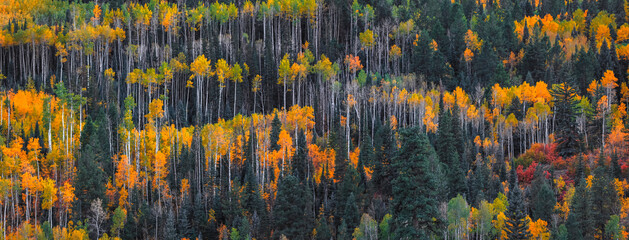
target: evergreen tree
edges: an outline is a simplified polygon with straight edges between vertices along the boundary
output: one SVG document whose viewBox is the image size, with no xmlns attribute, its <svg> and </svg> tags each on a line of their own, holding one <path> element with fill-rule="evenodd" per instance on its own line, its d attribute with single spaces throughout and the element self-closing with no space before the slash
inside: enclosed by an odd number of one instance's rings
<svg viewBox="0 0 629 240">
<path fill-rule="evenodd" d="M 377 191 L 386 196 L 390 196 L 391 192 L 390 182 L 393 177 L 393 169 L 391 163 L 393 157 L 396 150 L 392 133 L 389 124 L 384 124 L 379 127 L 375 135 L 374 140 L 375 155 L 374 164 L 374 169 L 372 179 L 373 184 L 376 190 Z"/>
<path fill-rule="evenodd" d="M 174 240 L 179 239 L 176 228 L 175 223 L 175 217 L 173 212 L 171 208 L 167 214 L 166 221 L 164 229 L 164 236 L 163 234 L 164 239 L 170 240 Z"/>
<path fill-rule="evenodd" d="M 577 153 L 580 149 L 581 139 L 579 135 L 577 125 L 576 127 L 577 107 L 578 103 L 576 99 L 577 93 L 571 86 L 564 82 L 563 84 L 557 85 L 552 89 L 551 94 L 553 98 L 555 117 L 555 130 L 556 142 L 558 143 L 557 150 L 562 157 L 568 157 Z"/>
<path fill-rule="evenodd" d="M 355 218 L 360 218 L 359 213 L 357 216 L 350 210 L 346 210 L 347 206 L 354 210 L 358 203 L 356 200 L 356 194 L 361 192 L 359 188 L 360 178 L 357 171 L 352 165 L 348 165 L 347 171 L 343 180 L 338 186 L 335 196 L 335 207 L 334 211 L 339 218 L 339 221 L 334 221 L 337 226 L 342 223 L 344 219 L 346 229 L 342 229 L 351 235 L 355 226 L 353 226 Z M 353 197 L 351 205 L 349 202 L 349 197 Z M 338 231 L 341 231 L 340 226 Z"/>
<path fill-rule="evenodd" d="M 98 134 L 101 130 L 101 128 L 88 118 L 83 129 L 82 139 L 82 147 L 80 152 L 80 156 L 77 162 L 77 173 L 76 180 L 74 184 L 78 204 L 73 205 L 79 210 L 75 213 L 85 217 L 90 207 L 89 203 L 98 198 L 105 199 L 105 182 L 107 182 L 105 173 L 101 164 L 107 161 L 107 157 L 102 146 L 102 143 L 99 141 Z"/>
<path fill-rule="evenodd" d="M 556 202 L 556 200 L 554 192 L 543 173 L 537 175 L 537 178 L 531 183 L 532 191 L 532 219 L 541 219 L 547 222 L 551 222 L 551 215 L 554 209 Z"/>
<path fill-rule="evenodd" d="M 326 211 L 322 210 L 318 220 L 317 221 L 316 234 L 315 238 L 318 240 L 328 240 L 332 239 L 332 236 L 327 218 L 324 213 Z"/>
<path fill-rule="evenodd" d="M 577 72 L 576 76 L 579 90 L 579 95 L 584 96 L 588 96 L 587 90 L 588 86 L 593 79 L 597 79 L 595 73 L 599 71 L 599 65 L 596 59 L 595 52 L 597 51 L 586 51 L 583 47 L 576 53 L 574 66 L 574 72 Z"/>
<path fill-rule="evenodd" d="M 519 186 L 516 173 L 513 167 L 512 169 L 510 179 L 510 186 L 508 198 L 509 205 L 507 211 L 506 215 L 507 219 L 506 224 L 506 228 L 505 230 L 509 239 L 529 239 L 531 235 L 529 231 L 529 222 L 527 218 L 524 207 L 524 201 L 521 190 Z"/>
<path fill-rule="evenodd" d="M 574 177 L 576 184 L 580 184 L 581 182 L 581 180 L 585 179 L 586 175 L 587 175 L 586 170 L 587 170 L 585 164 L 584 166 L 583 158 L 583 154 L 579 154 L 576 159 L 577 163 L 575 164 L 577 164 L 575 168 L 575 175 Z"/>
<path fill-rule="evenodd" d="M 618 161 L 619 159 L 618 154 L 614 151 L 611 155 L 611 160 L 610 164 L 611 170 L 611 177 L 614 178 L 622 179 L 622 170 L 620 165 Z"/>
<path fill-rule="evenodd" d="M 456 140 L 454 131 L 459 129 L 453 126 L 452 116 L 449 110 L 442 109 L 439 119 L 439 126 L 437 132 L 436 146 L 435 150 L 437 151 L 439 158 L 444 165 L 447 166 L 446 172 L 448 180 L 449 198 L 456 196 L 456 195 L 465 191 L 465 172 L 462 167 L 459 158 L 459 149 L 456 147 L 463 145 Z"/>
<path fill-rule="evenodd" d="M 400 131 L 401 141 L 402 145 L 397 155 L 394 159 L 395 178 L 392 182 L 393 196 L 391 210 L 395 219 L 393 223 L 396 239 L 425 239 L 432 233 L 437 231 L 440 221 L 435 219 L 438 215 L 437 186 L 437 176 L 434 175 L 440 171 L 435 171 L 439 165 L 435 151 L 428 141 L 426 136 L 420 133 L 420 129 L 406 129 Z"/>
<path fill-rule="evenodd" d="M 310 219 L 306 203 L 308 191 L 305 186 L 300 184 L 298 178 L 292 175 L 288 175 L 280 180 L 278 184 L 278 190 L 274 209 L 275 223 L 275 229 L 274 238 L 279 238 L 279 236 L 284 235 L 289 239 L 306 239 L 309 235 L 311 231 L 312 221 Z"/>
<path fill-rule="evenodd" d="M 613 179 L 609 176 L 609 172 L 603 162 L 602 155 L 598 166 L 594 171 L 594 177 L 592 181 L 592 185 L 590 191 L 590 196 L 592 224 L 598 234 L 599 233 L 605 235 L 605 225 L 611 216 L 618 211 L 618 203 L 617 194 L 613 183 Z"/>
<path fill-rule="evenodd" d="M 180 238 L 188 238 L 190 239 L 194 237 L 194 232 L 189 221 L 188 217 L 189 207 L 184 207 L 180 209 L 180 211 L 177 223 L 177 228 L 176 226 Z"/>
<path fill-rule="evenodd" d="M 571 207 L 566 224 L 568 238 L 577 240 L 582 239 L 589 239 L 593 237 L 592 227 L 590 215 L 591 207 L 590 200 L 588 195 L 589 191 L 586 185 L 585 179 L 581 179 L 579 184 L 576 187 L 575 192 L 572 199 Z"/>
<path fill-rule="evenodd" d="M 568 240 L 568 234 L 567 229 L 565 224 L 561 224 L 563 225 L 560 225 L 556 233 L 555 237 L 553 237 L 553 239 L 562 240 Z"/>
<path fill-rule="evenodd" d="M 252 134 L 245 150 L 246 157 L 244 163 L 244 176 L 243 176 L 245 187 L 245 193 L 243 204 L 244 208 L 251 214 L 261 215 L 265 213 L 265 209 L 264 202 L 261 195 L 259 185 L 256 178 L 254 171 L 255 166 L 256 162 L 254 152 L 255 154 L 254 146 L 256 141 L 256 136 L 255 131 L 251 131 Z"/>
<path fill-rule="evenodd" d="M 281 130 L 282 124 L 277 114 L 276 113 L 271 123 L 272 127 L 270 137 L 270 151 L 278 151 L 280 150 L 280 146 L 278 144 L 279 137 Z"/>
<path fill-rule="evenodd" d="M 360 220 L 360 214 L 357 202 L 357 200 L 354 193 L 350 193 L 345 203 L 345 206 L 342 218 L 342 220 L 346 225 L 347 228 L 344 230 L 348 233 L 353 233 L 355 228 L 359 226 Z"/>
<path fill-rule="evenodd" d="M 338 182 L 342 181 L 348 166 L 348 162 L 347 149 L 345 131 L 340 128 L 340 124 L 336 123 L 338 124 L 334 124 L 334 130 L 330 134 L 330 143 L 331 147 L 335 150 L 336 156 L 335 154 L 334 177 L 334 181 Z"/>
<path fill-rule="evenodd" d="M 371 191 L 371 186 L 367 186 L 369 183 L 365 171 L 365 167 L 368 167 L 370 169 L 374 169 L 375 155 L 373 146 L 371 138 L 369 134 L 365 133 L 364 132 L 360 146 L 360 150 L 357 168 L 361 179 L 361 184 L 365 190 Z"/>
<path fill-rule="evenodd" d="M 297 139 L 297 144 L 294 157 L 292 163 L 292 168 L 291 170 L 294 176 L 298 177 L 300 183 L 305 184 L 310 177 L 309 168 L 307 161 L 308 151 L 306 144 L 306 137 L 303 131 L 299 131 Z"/>
</svg>

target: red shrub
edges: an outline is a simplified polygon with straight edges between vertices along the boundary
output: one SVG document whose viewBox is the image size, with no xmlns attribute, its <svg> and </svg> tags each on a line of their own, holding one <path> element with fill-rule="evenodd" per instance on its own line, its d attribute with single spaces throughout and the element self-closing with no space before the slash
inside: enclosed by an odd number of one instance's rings
<svg viewBox="0 0 629 240">
<path fill-rule="evenodd" d="M 516 171 L 517 173 L 519 182 L 529 184 L 533 180 L 536 169 L 538 165 L 535 161 L 530 164 L 526 170 L 524 170 L 522 165 L 518 166 Z"/>
<path fill-rule="evenodd" d="M 536 162 L 542 164 L 551 164 L 557 169 L 566 169 L 567 163 L 557 154 L 556 150 L 557 144 L 553 143 L 549 144 L 536 143 L 531 146 L 532 147 L 518 157 L 515 161 L 518 166 L 522 165 L 527 168 L 532 162 Z"/>
</svg>

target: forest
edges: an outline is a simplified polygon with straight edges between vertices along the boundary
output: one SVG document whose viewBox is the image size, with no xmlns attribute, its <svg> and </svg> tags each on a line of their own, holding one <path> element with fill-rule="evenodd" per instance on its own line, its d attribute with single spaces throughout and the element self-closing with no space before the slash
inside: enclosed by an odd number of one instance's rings
<svg viewBox="0 0 629 240">
<path fill-rule="evenodd" d="M 369 240 L 410 239 L 562 239 L 629 239 L 629 0 L 254 0 L 92 0 L 0 0 L 0 239 L 209 239 L 232 240 L 265 239 Z"/>
</svg>

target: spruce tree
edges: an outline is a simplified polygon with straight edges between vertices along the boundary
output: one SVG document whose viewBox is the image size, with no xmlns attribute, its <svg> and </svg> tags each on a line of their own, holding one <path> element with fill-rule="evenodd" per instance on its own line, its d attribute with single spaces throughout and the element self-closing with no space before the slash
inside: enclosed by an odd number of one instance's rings
<svg viewBox="0 0 629 240">
<path fill-rule="evenodd" d="M 618 161 L 619 159 L 618 154 L 615 152 L 614 151 L 611 155 L 611 159 L 610 163 L 611 177 L 613 178 L 617 178 L 622 180 L 622 171 L 621 166 Z"/>
<path fill-rule="evenodd" d="M 180 238 L 188 238 L 190 239 L 194 237 L 194 232 L 188 218 L 189 217 L 188 212 L 189 212 L 188 207 L 184 207 L 180 209 L 180 211 L 177 223 L 177 228 L 179 235 Z"/>
<path fill-rule="evenodd" d="M 588 239 L 593 237 L 592 225 L 590 215 L 591 207 L 589 196 L 589 191 L 585 179 L 581 179 L 579 184 L 576 185 L 576 189 L 571 202 L 569 215 L 566 224 L 568 238 L 577 240 L 582 239 Z"/>
<path fill-rule="evenodd" d="M 530 186 L 535 187 L 533 194 L 532 209 L 532 219 L 541 219 L 547 222 L 551 222 L 551 215 L 554 209 L 556 202 L 555 194 L 552 188 L 544 176 L 540 175 Z"/>
<path fill-rule="evenodd" d="M 553 97 L 555 117 L 555 130 L 556 142 L 558 143 L 557 150 L 562 157 L 568 157 L 577 153 L 580 149 L 581 141 L 576 124 L 577 109 L 576 90 L 566 83 L 562 83 L 554 87 L 551 92 L 552 97 Z"/>
<path fill-rule="evenodd" d="M 330 134 L 330 143 L 331 147 L 335 150 L 336 156 L 335 154 L 334 177 L 334 181 L 338 182 L 342 181 L 348 166 L 348 162 L 347 149 L 345 131 L 340 128 L 340 124 L 336 123 L 338 124 L 334 124 L 334 130 Z"/>
<path fill-rule="evenodd" d="M 79 158 L 77 162 L 77 176 L 74 184 L 78 204 L 73 205 L 80 211 L 75 211 L 76 214 L 81 214 L 78 216 L 85 216 L 89 209 L 90 208 L 89 203 L 98 198 L 105 199 L 105 183 L 107 182 L 105 173 L 103 170 L 102 164 L 107 162 L 107 156 L 98 137 L 98 132 L 102 130 L 97 124 L 88 118 L 83 129 L 82 144 Z"/>
<path fill-rule="evenodd" d="M 340 228 L 338 224 L 341 224 L 343 220 L 347 216 L 344 214 L 349 214 L 348 218 L 352 218 L 345 221 L 346 227 L 352 229 L 344 229 L 349 230 L 350 236 L 353 231 L 353 221 L 355 216 L 351 212 L 347 212 L 346 209 L 349 205 L 348 204 L 348 199 L 353 195 L 353 205 L 357 205 L 358 203 L 356 200 L 356 194 L 360 192 L 358 187 L 360 182 L 360 177 L 357 171 L 352 165 L 348 165 L 348 167 L 343 180 L 340 184 L 337 185 L 337 189 L 334 200 L 335 207 L 334 211 L 338 221 L 335 221 L 336 226 Z M 360 215 L 357 217 L 360 218 Z"/>
<path fill-rule="evenodd" d="M 342 219 L 345 223 L 347 228 L 345 231 L 350 234 L 353 233 L 355 228 L 359 226 L 360 220 L 360 214 L 357 202 L 357 200 L 354 193 L 350 193 L 350 194 L 346 200 L 343 214 Z"/>
<path fill-rule="evenodd" d="M 442 109 L 439 119 L 439 126 L 437 133 L 436 145 L 435 149 L 442 163 L 447 167 L 446 172 L 448 180 L 448 187 L 449 191 L 448 198 L 454 197 L 456 195 L 465 191 L 465 172 L 460 161 L 458 146 L 463 145 L 455 137 L 454 131 L 459 129 L 458 126 L 455 128 L 452 124 L 452 115 L 449 110 Z"/>
<path fill-rule="evenodd" d="M 395 218 L 393 222 L 396 239 L 425 239 L 432 233 L 436 232 L 440 221 L 434 218 L 439 215 L 438 211 L 437 190 L 437 181 L 438 177 L 434 174 L 439 172 L 434 169 L 438 164 L 436 153 L 425 135 L 421 134 L 419 128 L 400 130 L 401 141 L 402 145 L 394 159 L 395 178 L 392 182 L 393 194 L 393 198 L 391 208 L 392 214 Z"/>
<path fill-rule="evenodd" d="M 378 129 L 374 138 L 374 147 L 375 151 L 374 168 L 372 179 L 373 184 L 376 190 L 377 191 L 386 196 L 390 196 L 391 192 L 391 180 L 393 176 L 393 169 L 391 163 L 391 161 L 394 156 L 396 150 L 394 144 L 393 135 L 389 124 L 383 124 Z"/>
<path fill-rule="evenodd" d="M 613 178 L 610 177 L 610 173 L 603 162 L 603 157 L 601 156 L 597 167 L 594 171 L 594 177 L 592 181 L 592 185 L 590 191 L 590 196 L 592 224 L 596 231 L 599 233 L 605 234 L 605 225 L 612 215 L 619 210 L 617 195 L 613 182 Z"/>
<path fill-rule="evenodd" d="M 306 183 L 306 180 L 310 178 L 309 167 L 307 161 L 308 149 L 306 145 L 306 137 L 303 131 L 300 130 L 298 134 L 297 140 L 297 144 L 294 157 L 293 156 L 292 167 L 291 171 L 293 175 L 297 177 L 302 184 Z"/>
<path fill-rule="evenodd" d="M 332 235 L 330 229 L 327 218 L 322 214 L 319 218 L 318 222 L 317 220 L 316 234 L 315 238 L 318 240 L 328 240 L 332 239 Z"/>
<path fill-rule="evenodd" d="M 281 235 L 285 235 L 289 239 L 305 239 L 310 235 L 312 223 L 308 206 L 307 201 L 309 197 L 308 191 L 308 187 L 299 183 L 299 179 L 295 176 L 289 175 L 282 178 L 278 184 L 278 190 L 274 209 L 275 225 L 276 230 L 274 234 L 275 239 L 279 238 Z"/>
<path fill-rule="evenodd" d="M 259 218 L 262 217 L 263 219 L 267 215 L 264 201 L 261 195 L 259 185 L 256 178 L 254 171 L 256 161 L 254 155 L 255 152 L 254 147 L 256 140 L 256 136 L 255 131 L 251 131 L 252 134 L 245 149 L 245 153 L 247 156 L 243 164 L 245 169 L 243 178 L 244 180 L 244 189 L 245 187 L 243 206 L 246 211 L 248 211 L 248 216 L 255 216 Z M 258 232 L 254 230 L 254 236 Z"/>
<path fill-rule="evenodd" d="M 270 151 L 279 151 L 280 147 L 277 142 L 278 142 L 280 133 L 281 131 L 282 124 L 277 114 L 276 113 L 271 123 L 272 127 L 270 135 Z"/>
<path fill-rule="evenodd" d="M 179 239 L 179 236 L 177 235 L 175 223 L 175 217 L 173 212 L 171 208 L 167 214 L 165 226 L 164 230 L 164 236 L 163 234 L 164 239 L 169 240 L 174 240 Z"/>
<path fill-rule="evenodd" d="M 527 218 L 524 207 L 524 201 L 521 190 L 519 186 L 516 173 L 513 167 L 512 169 L 510 179 L 510 186 L 508 198 L 509 205 L 506 214 L 507 218 L 505 230 L 509 239 L 529 239 L 531 235 L 529 231 L 529 222 Z"/>
</svg>

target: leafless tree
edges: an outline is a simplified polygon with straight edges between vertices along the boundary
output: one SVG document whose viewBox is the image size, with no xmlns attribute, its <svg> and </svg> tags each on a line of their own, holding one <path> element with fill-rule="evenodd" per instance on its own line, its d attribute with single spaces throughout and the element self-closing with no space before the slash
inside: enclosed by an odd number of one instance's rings
<svg viewBox="0 0 629 240">
<path fill-rule="evenodd" d="M 105 211 L 102 206 L 102 200 L 99 198 L 96 199 L 91 202 L 90 213 L 89 226 L 96 231 L 96 238 L 98 239 L 100 236 L 101 229 L 102 225 L 107 218 L 106 212 Z"/>
</svg>

